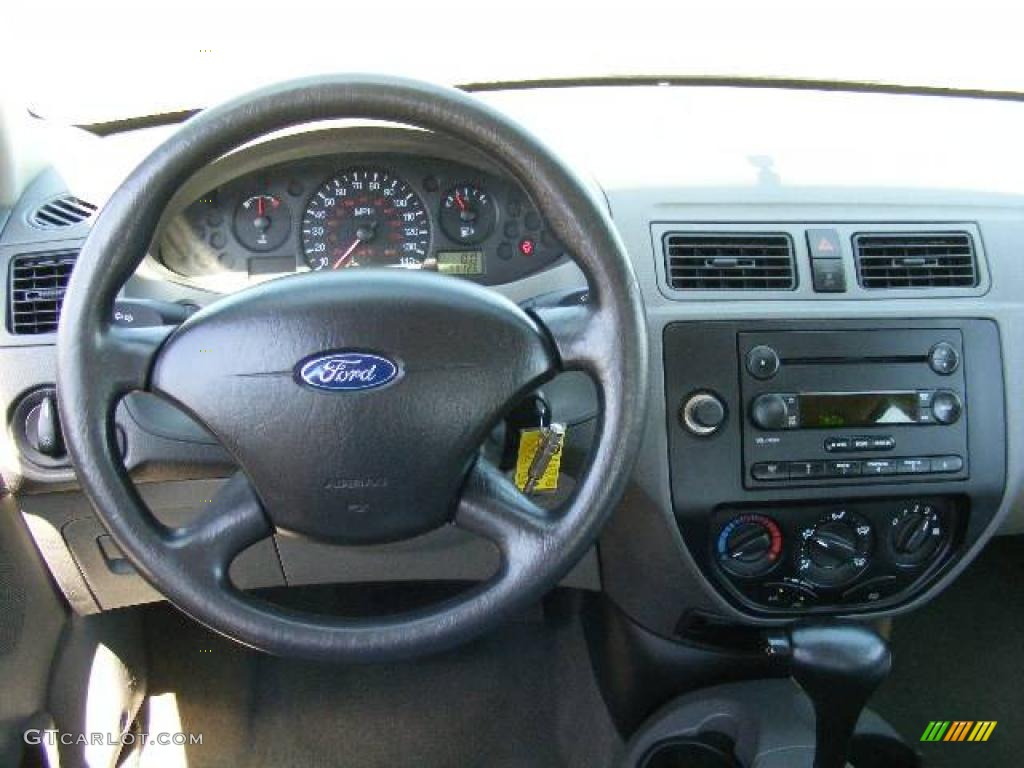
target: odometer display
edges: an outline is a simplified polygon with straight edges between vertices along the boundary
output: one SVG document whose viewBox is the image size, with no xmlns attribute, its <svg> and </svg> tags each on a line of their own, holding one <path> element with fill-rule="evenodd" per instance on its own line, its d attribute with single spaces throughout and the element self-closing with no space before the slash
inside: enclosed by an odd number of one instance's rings
<svg viewBox="0 0 1024 768">
<path fill-rule="evenodd" d="M 430 221 L 421 199 L 403 180 L 385 171 L 376 169 L 352 169 L 339 173 L 327 182 L 314 194 L 305 211 L 302 223 L 302 240 L 305 259 L 311 269 L 318 270 L 368 266 L 422 268 L 430 247 Z"/>
</svg>

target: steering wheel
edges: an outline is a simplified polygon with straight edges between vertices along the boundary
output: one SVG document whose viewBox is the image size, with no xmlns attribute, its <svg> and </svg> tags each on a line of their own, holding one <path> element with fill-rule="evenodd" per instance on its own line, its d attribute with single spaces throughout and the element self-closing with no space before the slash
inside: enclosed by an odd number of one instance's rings
<svg viewBox="0 0 1024 768">
<path fill-rule="evenodd" d="M 587 551 L 623 490 L 641 439 L 647 392 L 648 348 L 641 294 L 626 252 L 605 209 L 584 183 L 529 133 L 495 110 L 458 91 L 408 80 L 369 76 L 329 76 L 275 85 L 198 114 L 148 156 L 112 195 L 83 246 L 66 295 L 59 327 L 57 388 L 67 447 L 83 488 L 114 539 L 142 575 L 179 608 L 206 626 L 249 646 L 276 654 L 330 660 L 371 661 L 413 656 L 454 646 L 493 627 L 552 588 Z M 111 323 L 114 298 L 143 259 L 170 198 L 192 174 L 223 155 L 271 132 L 312 121 L 358 117 L 406 124 L 459 139 L 493 159 L 523 186 L 589 281 L 590 304 L 527 312 L 489 289 L 452 277 L 402 270 L 351 270 L 290 276 L 218 300 L 175 328 L 122 328 Z M 451 523 L 488 539 L 500 550 L 500 566 L 491 578 L 427 609 L 376 619 L 323 616 L 274 605 L 235 588 L 227 574 L 235 555 L 276 531 L 333 543 L 368 544 L 405 539 Z M 560 371 L 585 370 L 597 384 L 600 407 L 598 435 L 588 463 L 570 498 L 556 512 L 543 511 L 478 453 L 487 435 L 518 399 Z M 114 408 L 128 392 L 142 390 L 165 398 L 208 427 L 240 467 L 197 519 L 181 529 L 164 528 L 146 508 L 121 461 L 114 430 Z"/>
</svg>

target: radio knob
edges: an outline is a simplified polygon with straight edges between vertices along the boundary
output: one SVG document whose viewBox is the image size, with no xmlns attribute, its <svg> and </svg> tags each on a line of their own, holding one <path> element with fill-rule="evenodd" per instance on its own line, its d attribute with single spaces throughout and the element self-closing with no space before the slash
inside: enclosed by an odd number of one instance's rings
<svg viewBox="0 0 1024 768">
<path fill-rule="evenodd" d="M 943 341 L 934 345 L 929 352 L 928 359 L 930 368 L 936 373 L 943 376 L 948 376 L 955 372 L 959 366 L 959 355 L 955 347 L 948 342 Z"/>
<path fill-rule="evenodd" d="M 785 398 L 779 394 L 763 394 L 756 397 L 751 406 L 751 419 L 758 428 L 768 431 L 784 429 L 788 427 L 789 419 L 789 409 Z"/>
<path fill-rule="evenodd" d="M 709 436 L 719 430 L 724 423 L 726 415 L 724 404 L 720 398 L 711 392 L 700 392 L 692 395 L 686 400 L 680 412 L 681 419 L 684 427 L 694 435 L 703 436 Z"/>
<path fill-rule="evenodd" d="M 746 367 L 749 374 L 758 380 L 766 380 L 771 378 L 779 371 L 780 361 L 778 354 L 772 347 L 765 345 L 759 345 L 749 351 L 746 358 Z"/>
<path fill-rule="evenodd" d="M 941 390 L 933 393 L 931 406 L 933 416 L 936 422 L 945 425 L 951 425 L 958 421 L 962 412 L 962 405 L 958 396 L 952 391 Z"/>
</svg>

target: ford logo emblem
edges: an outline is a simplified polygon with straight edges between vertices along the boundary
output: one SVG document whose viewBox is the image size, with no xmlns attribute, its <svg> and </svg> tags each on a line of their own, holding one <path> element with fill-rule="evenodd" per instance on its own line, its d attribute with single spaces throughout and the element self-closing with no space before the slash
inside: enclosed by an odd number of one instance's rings
<svg viewBox="0 0 1024 768">
<path fill-rule="evenodd" d="M 399 369 L 396 363 L 389 359 L 378 355 L 360 352 L 338 352 L 340 353 L 320 354 L 305 359 L 296 366 L 296 374 L 302 382 L 313 388 L 332 391 L 355 391 L 379 388 L 393 382 L 399 375 Z"/>
</svg>

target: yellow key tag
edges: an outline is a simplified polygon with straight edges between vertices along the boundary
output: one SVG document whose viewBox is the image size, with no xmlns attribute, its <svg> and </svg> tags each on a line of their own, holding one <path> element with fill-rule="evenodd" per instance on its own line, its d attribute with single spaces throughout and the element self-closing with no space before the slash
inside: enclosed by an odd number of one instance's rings
<svg viewBox="0 0 1024 768">
<path fill-rule="evenodd" d="M 565 435 L 565 425 L 553 424 L 549 427 L 523 430 L 520 435 L 516 464 L 515 483 L 518 488 L 529 493 L 541 491 L 557 491 L 560 472 L 560 464 Z"/>
</svg>

